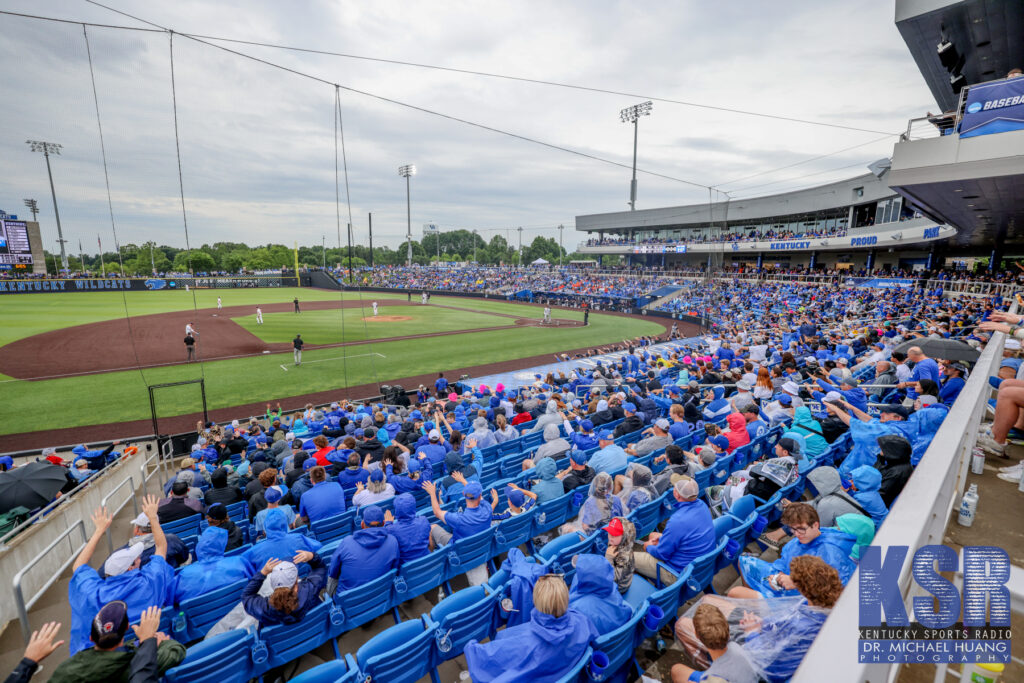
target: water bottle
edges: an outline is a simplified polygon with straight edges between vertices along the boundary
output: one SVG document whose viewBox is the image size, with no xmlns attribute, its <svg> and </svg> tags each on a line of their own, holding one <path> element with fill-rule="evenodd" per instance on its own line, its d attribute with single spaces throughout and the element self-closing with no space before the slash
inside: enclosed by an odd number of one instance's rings
<svg viewBox="0 0 1024 683">
<path fill-rule="evenodd" d="M 968 490 L 963 496 L 960 507 L 958 518 L 958 523 L 962 526 L 968 527 L 972 526 L 976 514 L 979 498 L 976 484 L 971 484 Z"/>
<path fill-rule="evenodd" d="M 985 453 L 981 448 L 975 448 L 972 452 L 971 469 L 972 473 L 979 475 L 984 473 Z"/>
</svg>

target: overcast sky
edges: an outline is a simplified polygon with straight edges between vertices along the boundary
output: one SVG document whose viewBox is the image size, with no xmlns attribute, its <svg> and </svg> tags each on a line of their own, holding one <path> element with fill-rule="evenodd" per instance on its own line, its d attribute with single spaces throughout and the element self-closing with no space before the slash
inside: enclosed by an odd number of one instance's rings
<svg viewBox="0 0 1024 683">
<path fill-rule="evenodd" d="M 549 80 L 896 133 L 935 105 L 894 25 L 892 2 L 670 2 L 368 2 L 240 0 L 109 0 L 106 4 L 179 31 Z M 336 244 L 334 88 L 177 36 L 174 53 L 184 190 L 191 244 L 232 241 Z M 557 224 L 566 225 L 565 246 L 576 245 L 575 215 L 628 209 L 630 171 L 341 90 L 353 219 L 359 243 L 366 243 L 368 212 L 373 214 L 375 243 L 397 246 L 406 234 L 405 187 L 396 167 L 411 162 L 420 171 L 412 180 L 412 226 L 416 237 L 428 221 L 447 228 L 480 229 L 487 240 L 499 229 L 523 227 L 526 242 L 538 234 L 557 237 Z M 0 122 L 0 208 L 22 215 L 22 198 L 37 198 L 46 248 L 54 250 L 56 235 L 44 161 L 23 143 L 28 138 L 63 143 L 65 153 L 52 161 L 64 236 L 94 252 L 98 233 L 109 250 L 113 242 L 88 62 L 81 26 L 0 15 L 0 82 L 5 83 Z M 890 155 L 894 138 L 858 132 L 655 102 L 652 115 L 640 120 L 639 168 L 748 196 L 806 187 L 863 173 L 868 162 Z M 224 43 L 233 49 L 339 84 L 630 165 L 633 127 L 619 122 L 618 111 L 636 98 L 346 58 Z M 156 241 L 184 247 L 171 98 L 168 34 L 88 28 L 108 160 L 114 217 L 120 243 Z M 0 0 L 2 10 L 96 23 L 143 27 L 141 23 L 80 0 Z M 708 189 L 640 174 L 637 209 L 708 201 Z M 742 181 L 752 175 L 864 143 L 864 147 Z M 342 184 L 342 225 L 348 221 Z"/>
</svg>

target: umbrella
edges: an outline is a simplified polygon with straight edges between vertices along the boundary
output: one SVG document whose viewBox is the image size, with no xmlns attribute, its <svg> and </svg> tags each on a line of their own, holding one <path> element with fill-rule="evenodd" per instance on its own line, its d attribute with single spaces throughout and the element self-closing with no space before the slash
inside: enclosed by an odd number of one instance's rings
<svg viewBox="0 0 1024 683">
<path fill-rule="evenodd" d="M 22 505 L 30 510 L 48 505 L 58 492 L 68 483 L 64 468 L 45 461 L 36 461 L 0 474 L 0 514 Z"/>
<path fill-rule="evenodd" d="M 903 342 L 893 350 L 905 353 L 910 347 L 918 346 L 928 357 L 957 361 L 976 362 L 981 353 L 963 341 L 940 338 L 916 338 Z"/>
</svg>

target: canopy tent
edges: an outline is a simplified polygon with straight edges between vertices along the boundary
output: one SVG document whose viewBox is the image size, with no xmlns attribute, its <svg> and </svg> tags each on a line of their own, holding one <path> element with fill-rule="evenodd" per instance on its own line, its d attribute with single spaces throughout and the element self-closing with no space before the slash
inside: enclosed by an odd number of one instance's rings
<svg viewBox="0 0 1024 683">
<path fill-rule="evenodd" d="M 531 265 L 535 266 L 546 265 L 550 265 L 550 262 L 542 258 L 538 258 L 531 263 Z"/>
</svg>

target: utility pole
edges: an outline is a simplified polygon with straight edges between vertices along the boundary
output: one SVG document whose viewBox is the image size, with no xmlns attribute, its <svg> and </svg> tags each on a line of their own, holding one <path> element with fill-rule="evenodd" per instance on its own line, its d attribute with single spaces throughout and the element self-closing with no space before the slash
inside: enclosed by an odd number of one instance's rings
<svg viewBox="0 0 1024 683">
<path fill-rule="evenodd" d="M 348 241 L 348 263 L 349 279 L 350 285 L 353 281 L 352 264 L 352 227 L 351 223 L 347 223 Z"/>
<path fill-rule="evenodd" d="M 79 239 L 78 243 L 80 255 L 81 269 L 84 273 L 86 269 L 85 265 L 83 252 L 81 240 Z"/>
<path fill-rule="evenodd" d="M 326 269 L 326 252 L 325 239 L 325 235 L 322 235 L 322 266 L 325 271 Z"/>
<path fill-rule="evenodd" d="M 518 264 L 520 268 L 522 265 L 522 236 L 523 228 L 518 226 L 519 239 L 518 260 Z"/>
<path fill-rule="evenodd" d="M 105 265 L 103 256 L 101 240 L 99 234 L 97 237 L 99 253 L 101 264 L 101 272 L 104 278 L 105 276 Z"/>
<path fill-rule="evenodd" d="M 638 130 L 638 121 L 641 116 L 650 115 L 652 107 L 652 102 L 646 102 L 628 107 L 620 111 L 620 118 L 622 122 L 633 123 L 634 127 L 634 135 L 633 156 L 632 175 L 629 204 L 631 211 L 635 211 L 635 206 L 637 191 L 636 166 L 637 154 Z"/>
<path fill-rule="evenodd" d="M 373 258 L 373 250 L 372 227 L 372 213 L 368 213 L 369 233 L 369 267 L 372 269 L 374 265 Z"/>
<path fill-rule="evenodd" d="M 27 140 L 26 142 L 30 147 L 31 151 L 36 152 L 43 152 L 46 162 L 54 208 L 61 254 L 61 261 L 64 269 L 68 270 L 68 263 L 62 231 L 49 158 L 50 153 L 58 155 L 61 153 L 62 145 L 43 141 Z"/>
<path fill-rule="evenodd" d="M 400 176 L 406 178 L 407 190 L 407 267 L 411 267 L 412 256 L 411 223 L 410 177 L 416 174 L 416 166 L 411 164 L 399 167 L 398 172 Z"/>
<path fill-rule="evenodd" d="M 564 250 L 563 246 L 563 229 L 564 227 L 561 223 L 558 227 L 560 237 L 559 238 L 559 245 L 560 249 L 559 256 L 559 266 L 562 267 L 562 258 Z"/>
<path fill-rule="evenodd" d="M 153 247 L 154 249 L 154 242 L 150 241 L 151 259 L 151 264 L 152 272 L 154 276 L 156 275 L 155 262 Z"/>
</svg>

